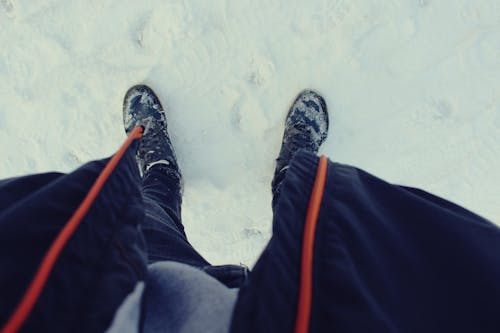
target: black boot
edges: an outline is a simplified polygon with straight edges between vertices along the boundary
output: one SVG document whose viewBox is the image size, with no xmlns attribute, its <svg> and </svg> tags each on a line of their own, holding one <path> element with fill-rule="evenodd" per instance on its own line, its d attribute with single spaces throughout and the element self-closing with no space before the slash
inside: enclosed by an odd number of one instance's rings
<svg viewBox="0 0 500 333">
<path fill-rule="evenodd" d="M 309 90 L 304 90 L 297 97 L 289 111 L 285 123 L 285 129 L 281 149 L 277 161 L 274 177 L 272 184 L 273 198 L 273 205 L 279 194 L 282 181 L 283 181 L 290 162 L 295 153 L 300 149 L 304 149 L 314 153 L 317 153 L 322 143 L 326 140 L 329 126 L 329 121 L 327 107 L 323 98 L 316 92 Z"/>
<path fill-rule="evenodd" d="M 124 98 L 123 113 L 125 131 L 129 134 L 136 126 L 144 126 L 144 132 L 136 153 L 136 159 L 142 176 L 152 167 L 158 168 L 172 176 L 180 180 L 181 177 L 172 143 L 168 134 L 167 125 L 166 114 L 158 98 L 151 88 L 144 85 L 136 85 L 128 90 Z"/>
</svg>

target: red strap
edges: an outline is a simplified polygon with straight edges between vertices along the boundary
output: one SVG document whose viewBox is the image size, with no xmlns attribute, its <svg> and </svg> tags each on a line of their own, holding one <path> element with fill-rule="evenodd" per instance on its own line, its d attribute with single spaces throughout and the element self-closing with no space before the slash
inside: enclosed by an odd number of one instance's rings
<svg viewBox="0 0 500 333">
<path fill-rule="evenodd" d="M 318 166 L 315 182 L 312 190 L 304 228 L 302 251 L 301 274 L 297 314 L 295 328 L 295 333 L 307 333 L 309 328 L 312 299 L 312 286 L 313 264 L 313 258 L 315 234 L 318 217 L 325 186 L 328 162 L 326 156 L 321 156 Z"/>
<path fill-rule="evenodd" d="M 133 141 L 142 137 L 143 127 L 136 127 L 132 132 L 116 154 L 111 159 L 98 177 L 86 196 L 80 205 L 58 235 L 45 255 L 32 281 L 14 312 L 1 330 L 2 333 L 14 333 L 18 331 L 24 323 L 30 314 L 40 295 L 44 287 L 56 261 L 64 247 L 79 225 L 85 216 L 109 177 L 118 164 L 128 148 Z"/>
</svg>

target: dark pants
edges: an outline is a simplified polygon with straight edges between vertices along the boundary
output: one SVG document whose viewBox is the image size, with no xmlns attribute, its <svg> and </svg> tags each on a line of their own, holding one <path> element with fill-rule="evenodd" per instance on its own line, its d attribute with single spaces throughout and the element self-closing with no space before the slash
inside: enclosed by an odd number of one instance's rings
<svg viewBox="0 0 500 333">
<path fill-rule="evenodd" d="M 180 262 L 194 266 L 203 267 L 209 264 L 192 246 L 188 241 L 181 220 L 181 186 L 178 178 L 161 170 L 161 168 L 153 167 L 144 175 L 142 187 L 146 216 L 142 228 L 146 241 L 148 252 L 148 260 L 150 264 L 158 261 L 169 260 Z"/>
<path fill-rule="evenodd" d="M 212 266 L 194 249 L 187 239 L 181 219 L 181 187 L 179 178 L 155 166 L 145 173 L 142 185 L 143 199 L 145 207 L 145 221 L 141 224 L 146 243 L 149 264 L 159 261 L 167 260 L 179 262 L 200 268 L 229 287 L 240 287 L 248 276 L 248 267 L 241 265 L 232 265 Z"/>
</svg>

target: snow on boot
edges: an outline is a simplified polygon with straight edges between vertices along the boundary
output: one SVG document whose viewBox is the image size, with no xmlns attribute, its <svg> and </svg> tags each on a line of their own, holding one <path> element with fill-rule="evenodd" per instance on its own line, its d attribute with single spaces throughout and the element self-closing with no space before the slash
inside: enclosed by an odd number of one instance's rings
<svg viewBox="0 0 500 333">
<path fill-rule="evenodd" d="M 124 127 L 128 135 L 136 126 L 144 126 L 144 132 L 139 144 L 136 154 L 136 159 L 142 176 L 152 167 L 156 166 L 162 170 L 180 180 L 181 177 L 172 143 L 167 130 L 167 123 L 166 114 L 158 98 L 152 89 L 144 85 L 136 85 L 128 90 L 124 98 L 123 111 Z"/>
<path fill-rule="evenodd" d="M 285 173 L 292 158 L 298 150 L 304 149 L 314 153 L 317 153 L 322 143 L 326 140 L 329 126 L 329 118 L 326 104 L 323 98 L 316 92 L 309 90 L 303 90 L 295 100 L 286 117 L 284 134 L 281 149 L 278 157 L 272 186 L 275 196 L 279 191 L 279 187 L 284 178 Z"/>
</svg>

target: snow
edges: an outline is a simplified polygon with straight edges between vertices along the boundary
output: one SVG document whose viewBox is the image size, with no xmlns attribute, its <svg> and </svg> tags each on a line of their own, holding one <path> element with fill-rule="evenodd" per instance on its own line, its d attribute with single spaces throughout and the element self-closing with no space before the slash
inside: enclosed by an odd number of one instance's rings
<svg viewBox="0 0 500 333">
<path fill-rule="evenodd" d="M 272 221 L 270 183 L 282 135 L 285 114 L 297 93 L 306 87 L 321 91 L 331 111 L 330 136 L 321 151 L 336 161 L 355 165 L 392 182 L 418 187 L 447 198 L 500 224 L 500 2 L 496 0 L 413 0 L 391 1 L 365 0 L 237 0 L 157 0 L 141 1 L 89 0 L 61 1 L 0 0 L 0 152 L 3 158 L 0 168 L 0 178 L 53 170 L 68 172 L 84 162 L 112 154 L 125 138 L 121 111 L 124 92 L 132 85 L 143 81 L 154 88 L 168 111 L 170 129 L 185 180 L 183 218 L 190 241 L 213 263 L 254 263 L 270 236 Z"/>
</svg>

